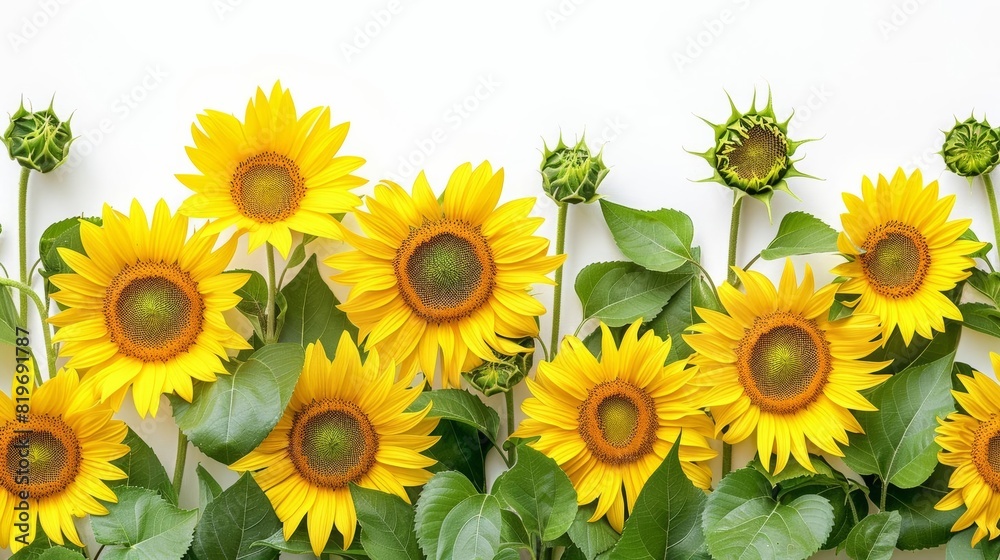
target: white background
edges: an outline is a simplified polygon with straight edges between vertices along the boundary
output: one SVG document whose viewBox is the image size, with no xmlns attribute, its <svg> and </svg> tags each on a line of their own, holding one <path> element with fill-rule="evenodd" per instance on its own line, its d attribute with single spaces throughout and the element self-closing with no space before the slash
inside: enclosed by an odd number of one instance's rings
<svg viewBox="0 0 1000 560">
<path fill-rule="evenodd" d="M 439 190 L 456 164 L 487 159 L 506 170 L 505 199 L 540 195 L 538 172 L 542 137 L 553 143 L 561 131 L 572 139 L 585 130 L 592 147 L 602 146 L 612 170 L 600 191 L 612 201 L 648 209 L 672 206 L 692 216 L 706 265 L 718 281 L 723 280 L 731 194 L 718 185 L 691 182 L 710 174 L 704 161 L 683 151 L 707 149 L 713 134 L 695 115 L 717 122 L 729 116 L 726 90 L 744 110 L 756 90 L 762 102 L 770 86 L 779 118 L 797 111 L 790 128 L 792 138 L 823 138 L 802 148 L 801 170 L 825 179 L 791 181 L 803 203 L 781 194 L 774 198 L 775 223 L 769 223 L 762 204 L 746 204 L 739 254 L 742 264 L 768 242 L 785 212 L 807 209 L 838 229 L 842 191 L 859 192 L 861 176 L 918 168 L 959 198 L 954 215 L 971 217 L 980 238 L 993 239 L 983 188 L 945 172 L 937 152 L 954 116 L 1000 115 L 996 27 L 1000 9 L 995 3 L 919 0 L 815 2 L 736 0 L 689 2 L 558 0 L 492 2 L 391 0 L 348 2 L 237 0 L 179 0 L 155 4 L 124 1 L 35 0 L 4 2 L 0 8 L 0 109 L 13 113 L 22 94 L 39 108 L 55 93 L 59 115 L 73 113 L 74 161 L 54 174 L 32 177 L 28 233 L 34 240 L 49 223 L 69 216 L 99 214 L 103 201 L 123 210 L 134 196 L 149 208 L 162 196 L 175 208 L 189 193 L 173 175 L 194 170 L 184 154 L 194 116 L 206 107 L 241 114 L 254 89 L 280 80 L 293 91 L 298 108 L 331 105 L 334 118 L 353 122 L 344 152 L 368 158 L 360 173 L 374 181 L 390 175 L 407 184 L 414 175 L 412 161 Z M 569 224 L 565 329 L 574 329 L 581 313 L 571 286 L 576 272 L 590 262 L 619 258 L 596 205 L 572 208 Z M 0 165 L 0 260 L 16 276 L 16 164 Z M 141 421 L 128 409 L 120 414 L 154 447 L 170 471 L 174 459 L 175 429 L 166 404 L 159 418 Z M 1000 346 L 994 339 L 966 331 L 958 357 L 980 368 L 989 368 L 987 352 Z M 190 452 L 182 506 L 197 506 L 194 465 L 208 459 Z M 540 234 L 553 236 L 555 207 L 542 197 L 535 213 L 549 218 Z M 838 258 L 809 257 L 822 281 Z M 238 264 L 263 267 L 263 255 L 239 252 Z M 226 482 L 235 478 L 223 466 L 209 463 L 208 468 Z M 779 262 L 755 265 L 777 279 Z M 899 557 L 941 558 L 942 549 Z M 741 446 L 736 461 L 751 457 L 750 447 Z M 324 253 L 340 249 L 332 243 L 317 248 Z M 539 290 L 541 301 L 550 302 L 550 291 Z"/>
</svg>

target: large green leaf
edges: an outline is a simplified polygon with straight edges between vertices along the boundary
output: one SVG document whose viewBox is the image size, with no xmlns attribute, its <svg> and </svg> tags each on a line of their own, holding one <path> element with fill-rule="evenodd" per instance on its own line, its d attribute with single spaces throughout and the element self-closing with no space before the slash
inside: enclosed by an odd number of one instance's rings
<svg viewBox="0 0 1000 560">
<path fill-rule="evenodd" d="M 491 495 L 477 494 L 465 499 L 453 508 L 442 522 L 436 560 L 492 560 L 499 550 L 500 545 L 502 521 L 500 503 L 496 497 Z"/>
<path fill-rule="evenodd" d="M 466 498 L 478 494 L 477 490 L 469 480 L 460 473 L 453 471 L 442 471 L 434 475 L 425 485 L 416 504 L 415 526 L 418 542 L 426 558 L 436 558 L 440 531 L 444 519 L 451 510 Z"/>
<path fill-rule="evenodd" d="M 502 521 L 501 528 L 501 537 L 500 544 L 501 552 L 505 549 L 530 549 L 531 540 L 523 523 L 516 513 L 506 509 L 501 509 L 501 516 Z"/>
<path fill-rule="evenodd" d="M 795 211 L 787 214 L 783 217 L 775 237 L 765 249 L 761 251 L 761 257 L 767 260 L 772 260 L 795 255 L 801 255 L 817 253 L 828 253 L 837 251 L 837 232 L 823 221 L 808 213 L 800 211 Z"/>
<path fill-rule="evenodd" d="M 199 463 L 196 468 L 196 475 L 198 480 L 199 490 L 199 510 L 203 512 L 210 503 L 223 492 L 221 486 L 207 470 Z"/>
<path fill-rule="evenodd" d="M 589 521 L 596 509 L 596 504 L 592 503 L 579 507 L 575 518 L 567 533 L 584 558 L 588 560 L 593 560 L 605 552 L 610 550 L 620 540 L 620 535 L 610 525 L 606 518 L 602 517 L 593 523 Z"/>
<path fill-rule="evenodd" d="M 275 514 L 268 499 L 249 473 L 244 473 L 239 480 L 208 504 L 196 527 L 192 550 L 198 558 L 218 560 L 272 560 L 278 557 L 279 551 L 264 547 L 253 547 L 254 543 L 267 538 L 283 526 Z"/>
<path fill-rule="evenodd" d="M 623 261 L 592 263 L 579 272 L 575 282 L 575 289 L 582 303 L 584 320 L 599 319 L 611 327 L 626 325 L 638 319 L 649 320 L 659 313 L 673 295 L 692 278 L 690 267 L 665 273 L 646 270 L 636 264 Z"/>
<path fill-rule="evenodd" d="M 914 550 L 934 547 L 947 543 L 951 535 L 951 528 L 963 511 L 961 508 L 947 511 L 937 510 L 934 506 L 949 492 L 948 481 L 954 468 L 938 464 L 929 478 L 914 488 L 902 489 L 892 485 L 888 485 L 885 510 L 898 512 L 901 516 L 901 527 L 896 547 L 905 550 Z M 873 498 L 881 495 L 882 483 L 877 479 L 872 481 L 871 488 Z"/>
<path fill-rule="evenodd" d="M 682 212 L 670 209 L 662 209 L 654 211 L 643 211 L 630 208 L 602 199 L 600 203 L 604 217 L 616 243 L 626 257 L 648 270 L 664 272 L 668 272 L 676 269 L 693 259 L 691 248 L 693 237 L 693 225 L 691 219 Z"/>
<path fill-rule="evenodd" d="M 452 470 L 460 472 L 470 480 L 479 491 L 484 490 L 486 485 L 485 464 L 485 457 L 492 446 L 487 437 L 473 427 L 456 421 L 446 420 L 441 420 L 431 434 L 440 438 L 431 448 L 422 453 L 427 456 L 438 461 L 437 465 L 430 470 Z"/>
<path fill-rule="evenodd" d="M 292 280 L 281 290 L 288 307 L 283 325 L 279 335 L 279 341 L 295 343 L 304 346 L 318 340 L 322 342 L 328 357 L 332 358 L 342 333 L 346 330 L 356 342 L 358 334 L 357 328 L 348 321 L 346 314 L 337 308 L 340 303 L 323 279 L 319 272 L 316 255 L 313 254 Z"/>
<path fill-rule="evenodd" d="M 893 511 L 876 513 L 867 517 L 854 527 L 845 541 L 846 554 L 853 560 L 887 560 L 891 559 L 899 533 L 901 521 L 899 513 Z"/>
<path fill-rule="evenodd" d="M 970 271 L 971 275 L 967 281 L 969 285 L 992 301 L 995 306 L 1000 304 L 1000 272 L 995 272 L 987 273 L 977 268 L 972 268 Z"/>
<path fill-rule="evenodd" d="M 998 560 L 1000 557 L 1000 540 L 990 540 L 985 538 L 978 543 L 976 547 L 972 547 L 971 542 L 972 537 L 975 531 L 975 526 L 954 535 L 948 542 L 946 549 L 946 560 Z"/>
<path fill-rule="evenodd" d="M 934 440 L 937 417 L 944 417 L 955 408 L 950 394 L 952 365 L 954 360 L 954 349 L 950 354 L 927 364 L 912 366 L 892 377 L 869 393 L 868 398 L 878 410 L 873 412 L 857 412 L 856 416 L 865 434 L 850 434 L 850 445 L 844 448 L 846 464 L 860 474 L 876 474 L 883 480 L 901 488 L 913 488 L 928 478 L 936 466 L 939 447 Z"/>
<path fill-rule="evenodd" d="M 17 332 L 16 328 L 19 322 L 19 314 L 14 304 L 11 290 L 5 286 L 0 288 L 0 344 L 15 345 Z"/>
<path fill-rule="evenodd" d="M 66 560 L 78 560 L 85 557 L 82 554 L 82 549 L 68 542 L 61 546 L 53 543 L 43 531 L 40 526 L 36 526 L 36 534 L 34 540 L 16 553 L 10 556 L 10 560 L 63 560 L 58 555 L 64 556 Z M 71 552 L 75 552 L 79 556 L 66 556 L 62 550 L 67 550 Z M 19 533 L 15 532 L 12 535 L 12 539 L 17 537 Z M 56 550 L 58 552 L 51 553 L 47 551 Z M 51 556 L 44 556 L 49 553 Z"/>
<path fill-rule="evenodd" d="M 684 341 L 682 335 L 691 325 L 702 322 L 694 307 L 706 308 L 721 311 L 721 306 L 707 281 L 700 277 L 695 276 L 675 293 L 660 313 L 645 326 L 652 330 L 658 336 L 664 339 L 669 336 L 671 341 L 671 349 L 667 359 L 668 363 L 689 357 L 693 353 L 693 349 Z"/>
<path fill-rule="evenodd" d="M 529 533 L 540 537 L 545 541 L 555 540 L 569 529 L 577 513 L 577 495 L 572 483 L 565 473 L 552 459 L 530 447 L 523 445 L 517 448 L 517 460 L 514 466 L 499 477 L 495 483 L 493 493 L 515 512 L 519 515 Z"/>
<path fill-rule="evenodd" d="M 423 392 L 407 410 L 411 411 L 423 410 L 428 403 L 432 404 L 430 415 L 462 423 L 475 428 L 484 434 L 493 442 L 497 442 L 500 421 L 498 413 L 492 408 L 488 406 L 477 396 L 466 390 L 458 389 L 442 389 Z"/>
<path fill-rule="evenodd" d="M 123 443 L 130 448 L 129 453 L 119 459 L 115 460 L 112 464 L 123 470 L 127 475 L 126 479 L 107 482 L 111 488 L 117 488 L 129 486 L 146 488 L 155 491 L 172 504 L 176 505 L 178 500 L 177 494 L 173 487 L 170 479 L 155 453 L 130 427 Z"/>
<path fill-rule="evenodd" d="M 673 560 L 696 558 L 705 543 L 701 521 L 702 513 L 706 506 L 706 498 L 704 492 L 693 485 L 681 469 L 678 447 L 675 443 L 665 459 L 646 482 L 625 524 L 621 539 L 608 555 L 608 560 L 668 559 Z"/>
<path fill-rule="evenodd" d="M 801 469 L 795 477 L 783 478 L 779 481 L 772 480 L 772 484 L 777 484 L 777 499 L 783 503 L 805 495 L 814 495 L 822 497 L 829 501 L 834 513 L 834 523 L 830 533 L 821 548 L 830 549 L 840 545 L 856 524 L 868 514 L 868 502 L 864 488 L 857 483 L 846 478 L 843 474 L 829 466 L 821 457 L 812 457 L 811 461 L 819 474 L 810 473 L 796 463 L 788 465 L 782 472 L 781 477 L 788 471 L 794 472 Z M 763 467 L 756 460 L 754 467 L 770 478 L 769 474 L 763 471 Z"/>
<path fill-rule="evenodd" d="M 39 239 L 39 253 L 41 264 L 39 271 L 42 277 L 46 279 L 45 284 L 46 293 L 49 294 L 57 290 L 47 279 L 54 274 L 74 272 L 58 253 L 58 248 L 66 248 L 82 254 L 86 254 L 80 236 L 80 225 L 81 219 L 102 226 L 102 219 L 98 217 L 71 217 L 52 224 L 45 229 Z"/>
<path fill-rule="evenodd" d="M 196 385 L 192 404 L 174 395 L 170 398 L 177 424 L 197 447 L 208 456 L 225 464 L 231 464 L 251 451 L 267 436 L 283 414 L 302 369 L 304 358 L 304 348 L 295 344 L 271 344 L 255 352 L 230 375 L 220 375 L 217 381 L 209 383 L 201 382 Z"/>
<path fill-rule="evenodd" d="M 963 318 L 963 322 L 965 326 L 975 331 L 983 333 L 991 336 L 1000 338 L 1000 312 L 995 305 L 975 302 L 966 302 L 958 306 Z"/>
<path fill-rule="evenodd" d="M 720 482 L 718 488 L 709 495 L 703 517 L 703 526 L 709 551 L 715 558 L 767 559 L 798 560 L 807 558 L 817 551 L 827 538 L 833 526 L 834 514 L 830 503 L 823 497 L 812 495 L 800 496 L 786 503 L 776 501 L 772 496 L 772 488 L 766 477 L 755 469 L 745 468 L 731 473 Z"/>
<path fill-rule="evenodd" d="M 306 525 L 302 524 L 287 541 L 283 538 L 283 530 L 279 530 L 265 539 L 253 543 L 252 548 L 264 547 L 292 554 L 313 555 Z M 323 552 L 335 557 L 358 558 L 369 558 L 367 553 L 355 540 L 355 547 L 345 551 L 340 547 L 343 537 L 334 529 Z"/>
<path fill-rule="evenodd" d="M 422 560 L 414 528 L 414 508 L 397 496 L 351 484 L 351 493 L 362 530 L 361 542 L 364 549 L 374 560 Z"/>
<path fill-rule="evenodd" d="M 101 556 L 102 560 L 180 560 L 190 546 L 197 521 L 197 510 L 182 510 L 166 501 L 152 490 L 135 487 L 125 487 L 117 490 L 118 503 L 106 504 L 108 515 L 91 517 L 91 523 L 96 541 L 105 546 Z"/>
</svg>

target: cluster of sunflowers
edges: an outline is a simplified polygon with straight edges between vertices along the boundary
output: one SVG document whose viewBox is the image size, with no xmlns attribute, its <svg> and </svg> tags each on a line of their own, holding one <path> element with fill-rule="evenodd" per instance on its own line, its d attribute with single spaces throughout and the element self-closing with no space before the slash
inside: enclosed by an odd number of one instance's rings
<svg viewBox="0 0 1000 560">
<path fill-rule="evenodd" d="M 677 210 L 641 211 L 610 202 L 596 192 L 609 170 L 584 142 L 544 147 L 541 187 L 558 207 L 556 249 L 551 256 L 530 198 L 501 202 L 504 174 L 487 163 L 459 165 L 439 196 L 422 172 L 409 190 L 384 180 L 364 200 L 355 193 L 364 159 L 340 154 L 349 124 L 332 125 L 330 108 L 316 107 L 299 116 L 289 92 L 279 84 L 249 100 L 243 119 L 211 109 L 198 116 L 187 152 L 197 172 L 176 177 L 194 193 L 173 214 L 162 199 L 149 217 L 137 201 L 126 214 L 105 205 L 101 217 L 64 219 L 44 230 L 35 267 L 28 267 L 25 219 L 30 174 L 56 170 L 68 158 L 73 134 L 52 110 L 17 110 L 2 140 L 20 167 L 19 279 L 0 278 L 0 338 L 14 363 L 12 396 L 0 395 L 0 544 L 19 558 L 273 559 L 284 553 L 379 559 L 807 558 L 820 549 L 843 548 L 851 558 L 890 558 L 894 550 L 947 546 L 950 556 L 998 558 L 1000 510 L 1000 384 L 954 359 L 963 326 L 1000 338 L 1000 279 L 966 219 L 948 219 L 955 202 L 917 172 L 862 180 L 861 197 L 845 192 L 841 233 L 804 211 L 785 214 L 773 241 L 742 267 L 736 265 L 741 207 L 746 196 L 765 203 L 802 173 L 793 166 L 798 146 L 771 107 L 732 112 L 703 156 L 718 182 L 733 191 L 728 281 L 718 286 L 701 264 L 691 219 Z M 597 201 L 624 260 L 589 264 L 574 279 L 584 316 L 574 335 L 559 336 L 566 221 L 572 205 Z M 942 154 L 949 169 L 985 185 L 1000 240 L 1000 223 L 990 174 L 1000 159 L 1000 133 L 972 117 L 947 132 Z M 116 415 L 129 396 L 140 417 L 156 416 L 166 399 L 180 431 L 172 478 L 150 447 Z M 199 508 L 178 506 L 190 445 L 242 475 L 226 489 L 198 465 Z M 817 289 L 808 264 L 800 280 L 789 256 L 840 252 L 835 282 Z M 227 270 L 242 237 L 252 253 L 263 246 L 267 271 Z M 547 310 L 530 292 L 537 284 L 554 284 L 550 344 L 540 339 L 539 319 Z M 759 258 L 786 260 L 778 286 L 751 267 Z M 734 471 L 732 446 L 753 438 L 757 455 Z M 318 257 L 336 271 L 331 280 L 350 288 L 340 304 L 320 273 Z M 345 250 L 319 256 L 308 246 L 318 238 L 339 242 Z M 520 406 L 526 418 L 516 427 L 514 389 L 523 382 L 530 394 Z M 29 329 L 29 299 L 40 316 L 43 346 Z M 503 395 L 506 430 L 487 396 Z M 492 455 L 507 466 L 499 476 L 486 474 Z M 984 301 L 961 301 L 966 284 Z M 533 354 L 544 358 L 531 376 Z M 101 545 L 92 556 L 84 541 Z"/>
</svg>

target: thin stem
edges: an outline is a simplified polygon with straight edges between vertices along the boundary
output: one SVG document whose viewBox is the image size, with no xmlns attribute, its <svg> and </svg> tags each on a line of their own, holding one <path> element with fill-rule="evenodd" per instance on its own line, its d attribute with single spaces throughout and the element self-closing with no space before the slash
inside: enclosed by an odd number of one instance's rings
<svg viewBox="0 0 1000 560">
<path fill-rule="evenodd" d="M 738 235 L 741 210 L 742 206 L 742 197 L 738 197 L 734 202 L 732 210 L 730 229 L 728 259 L 727 274 L 728 282 L 734 285 L 738 278 L 733 268 L 736 264 Z"/>
<path fill-rule="evenodd" d="M 552 547 L 548 547 L 543 544 L 540 557 L 540 560 L 551 560 L 553 551 Z"/>
<path fill-rule="evenodd" d="M 55 366 L 56 360 L 51 338 L 51 334 L 47 324 L 47 317 L 46 306 L 40 297 L 31 287 L 24 283 L 5 278 L 0 278 L 0 286 L 4 286 L 18 290 L 25 299 L 30 298 L 34 303 L 39 315 L 43 328 L 42 329 L 47 360 L 48 370 L 48 377 L 51 378 L 56 372 Z M 42 382 L 41 375 L 36 367 L 35 377 L 38 384 Z M 27 307 L 25 303 L 24 307 L 25 311 Z"/>
<path fill-rule="evenodd" d="M 506 408 L 507 432 L 508 440 L 515 430 L 515 404 L 513 392 L 513 387 L 504 393 Z M 512 467 L 516 460 L 516 448 L 511 447 L 508 454 L 507 453 L 506 462 L 508 467 Z"/>
<path fill-rule="evenodd" d="M 188 437 L 178 428 L 177 451 L 173 476 L 172 485 L 175 493 L 179 496 L 183 480 L 188 443 Z"/>
<path fill-rule="evenodd" d="M 847 497 L 847 502 L 850 508 L 852 515 L 855 526 L 859 521 L 858 513 L 853 500 L 850 495 L 849 491 Z"/>
<path fill-rule="evenodd" d="M 730 473 L 732 469 L 732 445 L 723 441 L 722 464 L 722 472 L 721 476 L 724 477 Z"/>
<path fill-rule="evenodd" d="M 888 482 L 883 480 L 882 484 L 880 500 L 879 509 L 880 513 L 881 512 L 885 511 L 886 505 L 887 496 Z"/>
<path fill-rule="evenodd" d="M 745 271 L 749 270 L 756 261 L 761 257 L 761 253 L 758 253 L 745 265 L 741 268 Z M 740 286 L 741 282 L 738 276 L 737 276 L 733 284 L 733 286 L 737 288 Z"/>
<path fill-rule="evenodd" d="M 266 308 L 266 322 L 265 343 L 269 344 L 275 341 L 276 290 L 274 248 L 270 243 L 266 243 L 266 250 L 268 273 L 268 288 Z"/>
<path fill-rule="evenodd" d="M 558 352 L 561 305 L 562 282 L 564 265 L 560 265 L 555 272 L 555 282 L 553 300 L 551 341 L 549 346 L 554 354 Z M 565 203 L 560 203 L 558 207 L 556 246 L 555 251 L 557 256 L 564 253 L 566 225 L 569 205 Z"/>
<path fill-rule="evenodd" d="M 998 205 L 995 190 L 989 174 L 984 174 L 980 176 L 984 183 L 991 211 L 995 238 L 995 244 L 994 249 L 998 251 L 998 256 L 1000 256 L 1000 212 L 998 212 Z"/>
<path fill-rule="evenodd" d="M 26 239 L 26 219 L 27 197 L 28 181 L 30 174 L 30 169 L 22 167 L 20 176 L 19 187 L 18 210 L 19 257 L 20 282 L 28 286 L 27 250 Z M 19 308 L 21 325 L 27 328 L 27 315 L 28 295 L 23 290 L 20 295 L 20 304 Z"/>
<path fill-rule="evenodd" d="M 534 338 L 540 345 L 543 352 L 543 356 L 546 361 L 549 361 L 550 359 L 549 351 L 543 339 L 539 336 Z"/>
<path fill-rule="evenodd" d="M 707 279 L 710 286 L 712 290 L 716 300 L 719 300 L 718 290 L 714 281 L 711 277 L 707 270 L 698 261 L 691 259 L 693 260 L 688 260 L 697 267 L 701 272 L 703 276 Z"/>
</svg>

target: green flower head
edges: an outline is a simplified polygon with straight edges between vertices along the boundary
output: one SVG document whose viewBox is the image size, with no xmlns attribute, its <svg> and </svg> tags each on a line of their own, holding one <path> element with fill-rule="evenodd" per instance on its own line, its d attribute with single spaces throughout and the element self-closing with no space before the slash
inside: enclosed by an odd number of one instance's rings
<svg viewBox="0 0 1000 560">
<path fill-rule="evenodd" d="M 494 352 L 497 360 L 485 362 L 468 372 L 463 373 L 468 382 L 486 396 L 508 392 L 523 380 L 533 364 L 533 352 L 520 353 L 513 355 L 505 355 Z M 534 348 L 534 342 L 532 338 L 528 337 L 513 341 L 524 348 Z"/>
<path fill-rule="evenodd" d="M 597 193 L 598 187 L 610 170 L 602 162 L 602 152 L 592 155 L 583 138 L 574 146 L 567 146 L 560 135 L 557 146 L 552 150 L 545 144 L 541 169 L 544 192 L 556 202 L 560 204 L 590 203 L 601 197 Z"/>
<path fill-rule="evenodd" d="M 949 170 L 959 175 L 966 177 L 971 181 L 973 177 L 991 172 L 1000 161 L 1000 132 L 992 128 L 986 120 L 977 121 L 973 115 L 964 121 L 957 120 L 953 128 L 945 134 L 945 140 L 941 153 Z"/>
<path fill-rule="evenodd" d="M 690 152 L 705 159 L 713 167 L 713 175 L 701 181 L 719 183 L 733 190 L 737 197 L 750 196 L 764 202 L 770 216 L 770 201 L 775 191 L 783 191 L 795 197 L 785 181 L 793 177 L 812 177 L 798 171 L 794 166 L 793 156 L 798 146 L 810 140 L 794 141 L 787 137 L 787 126 L 790 118 L 780 123 L 774 114 L 770 92 L 766 106 L 761 110 L 756 109 L 756 94 L 750 109 L 745 113 L 738 110 L 730 97 L 731 115 L 723 124 L 715 124 L 703 119 L 715 131 L 715 144 L 706 153 Z"/>
<path fill-rule="evenodd" d="M 36 111 L 25 110 L 22 102 L 17 111 L 11 116 L 9 125 L 1 138 L 8 151 L 10 158 L 23 167 L 43 173 L 47 173 L 57 168 L 68 159 L 70 146 L 73 140 L 69 120 L 62 122 L 55 114 L 52 103 L 47 109 Z"/>
</svg>

